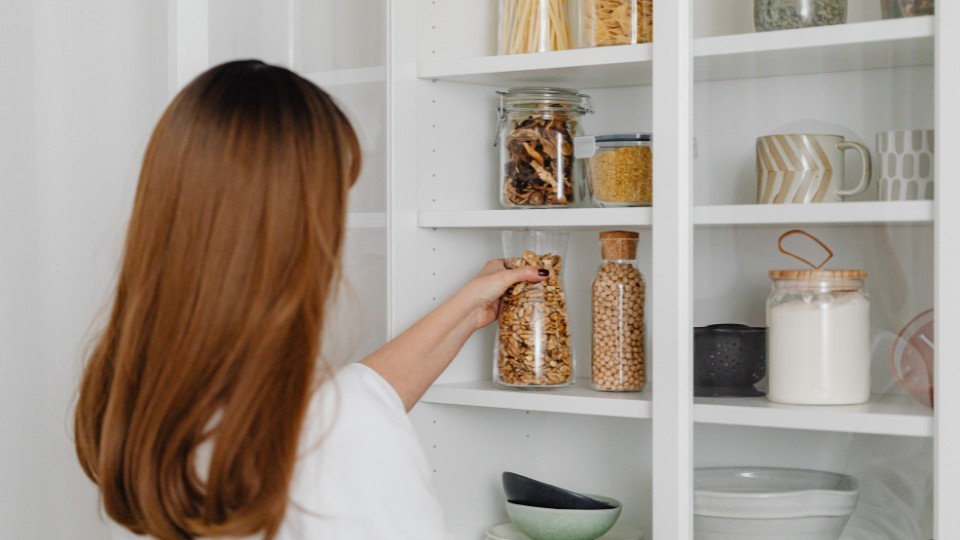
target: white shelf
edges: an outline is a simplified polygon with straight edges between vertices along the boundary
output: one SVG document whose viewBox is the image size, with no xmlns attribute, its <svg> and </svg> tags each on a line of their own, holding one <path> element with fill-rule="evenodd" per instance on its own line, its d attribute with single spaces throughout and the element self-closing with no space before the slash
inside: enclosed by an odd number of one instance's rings
<svg viewBox="0 0 960 540">
<path fill-rule="evenodd" d="M 511 390 L 498 387 L 491 381 L 463 383 L 434 384 L 420 401 L 428 403 L 442 404 L 575 414 L 644 419 L 651 416 L 650 396 L 648 392 L 630 393 L 601 392 L 591 389 L 588 381 L 577 381 L 574 386 L 559 389 L 541 390 Z"/>
<path fill-rule="evenodd" d="M 754 33 L 697 39 L 694 43 L 695 80 L 716 80 L 861 70 L 904 66 L 934 64 L 934 22 L 932 16 L 926 16 L 782 31 Z"/>
<path fill-rule="evenodd" d="M 345 85 L 378 82 L 382 82 L 386 80 L 386 70 L 384 66 L 374 66 L 372 67 L 342 69 L 308 73 L 304 74 L 305 78 L 321 87 L 341 86 Z"/>
<path fill-rule="evenodd" d="M 756 204 L 709 206 L 696 206 L 694 210 L 694 223 L 699 226 L 736 226 L 796 224 L 891 224 L 932 223 L 934 215 L 933 201 L 878 201 L 876 202 L 854 202 L 799 204 Z"/>
<path fill-rule="evenodd" d="M 867 404 L 844 406 L 802 406 L 771 403 L 765 397 L 751 398 L 695 398 L 694 421 L 701 423 L 839 432 L 881 434 L 898 436 L 929 437 L 933 436 L 933 417 L 932 410 L 918 403 L 910 396 L 873 396 Z"/>
<path fill-rule="evenodd" d="M 632 208 L 573 208 L 464 211 L 421 211 L 418 215 L 418 226 L 428 228 L 597 228 L 620 227 L 649 227 L 652 222 L 652 210 L 648 207 L 634 207 Z"/>
<path fill-rule="evenodd" d="M 695 77 L 698 81 L 820 73 L 932 64 L 934 60 L 934 21 L 932 16 L 926 16 L 791 30 L 694 39 Z M 525 54 L 419 62 L 418 78 L 496 86 L 553 85 L 588 88 L 646 85 L 652 82 L 652 44 L 642 44 Z"/>
<path fill-rule="evenodd" d="M 385 228 L 387 223 L 386 213 L 382 212 L 349 212 L 347 218 L 347 227 L 351 229 L 368 229 Z"/>
<path fill-rule="evenodd" d="M 879 201 L 875 202 L 858 202 L 768 205 L 745 204 L 741 205 L 697 206 L 694 210 L 694 223 L 698 226 L 751 226 L 796 224 L 818 225 L 919 224 L 933 222 L 934 212 L 933 201 Z M 435 211 L 422 211 L 418 213 L 418 226 L 425 228 L 566 228 L 597 229 L 615 227 L 649 227 L 652 222 L 653 209 L 648 207 L 630 208 L 597 208 Z"/>
<path fill-rule="evenodd" d="M 652 45 L 641 44 L 548 52 L 422 62 L 418 63 L 418 78 L 498 86 L 561 85 L 577 88 L 589 88 L 646 85 L 652 82 Z"/>
<path fill-rule="evenodd" d="M 868 403 L 848 406 L 803 406 L 775 404 L 763 397 L 753 398 L 694 398 L 694 421 L 698 423 L 773 428 L 918 437 L 931 437 L 933 433 L 933 417 L 932 410 L 918 403 L 909 396 L 873 396 Z M 426 403 L 519 410 L 643 419 L 651 418 L 650 390 L 638 393 L 621 393 L 599 392 L 590 388 L 588 381 L 579 381 L 572 387 L 553 390 L 513 390 L 500 388 L 490 381 L 434 384 L 421 400 Z"/>
</svg>

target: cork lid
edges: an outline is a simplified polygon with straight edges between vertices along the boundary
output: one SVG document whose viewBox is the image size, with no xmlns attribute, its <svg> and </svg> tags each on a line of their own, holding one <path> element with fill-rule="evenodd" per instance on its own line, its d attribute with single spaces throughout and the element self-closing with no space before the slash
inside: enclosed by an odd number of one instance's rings
<svg viewBox="0 0 960 540">
<path fill-rule="evenodd" d="M 604 231 L 599 234 L 601 245 L 602 258 L 606 260 L 631 260 L 636 259 L 637 245 L 640 233 L 629 231 L 616 230 L 618 231 Z"/>
<path fill-rule="evenodd" d="M 864 280 L 868 273 L 864 270 L 841 269 L 837 270 L 814 269 L 807 269 L 803 270 L 773 270 L 769 271 L 770 278 L 776 280 L 826 281 L 857 280 Z"/>
</svg>

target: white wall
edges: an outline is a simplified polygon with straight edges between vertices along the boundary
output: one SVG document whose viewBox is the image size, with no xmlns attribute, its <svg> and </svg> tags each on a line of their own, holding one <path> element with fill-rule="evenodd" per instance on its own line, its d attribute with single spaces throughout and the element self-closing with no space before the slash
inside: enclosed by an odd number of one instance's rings
<svg viewBox="0 0 960 540">
<path fill-rule="evenodd" d="M 83 350 L 91 339 L 94 315 L 105 311 L 143 148 L 166 99 L 166 63 L 165 2 L 132 2 L 125 0 L 4 0 L 0 5 L 0 71 L 0 364 L 0 521 L 4 538 L 106 538 L 105 530 L 98 517 L 96 493 L 76 464 L 70 434 L 71 412 Z"/>
</svg>

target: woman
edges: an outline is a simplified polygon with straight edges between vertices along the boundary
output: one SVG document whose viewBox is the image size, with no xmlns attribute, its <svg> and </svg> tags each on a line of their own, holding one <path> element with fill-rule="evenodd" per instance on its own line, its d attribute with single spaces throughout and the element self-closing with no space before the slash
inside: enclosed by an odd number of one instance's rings
<svg viewBox="0 0 960 540">
<path fill-rule="evenodd" d="M 335 315 L 324 310 L 338 280 L 348 193 L 360 170 L 360 148 L 350 124 L 325 92 L 288 70 L 251 60 L 218 65 L 197 78 L 174 99 L 155 129 L 145 155 L 111 317 L 85 368 L 75 420 L 77 453 L 85 472 L 98 486 L 117 538 L 137 533 L 164 539 L 243 536 L 318 539 L 441 538 L 442 520 L 423 456 L 406 415 L 474 331 L 496 319 L 499 297 L 513 282 L 543 280 L 547 271 L 528 268 L 507 271 L 500 260 L 490 262 L 454 296 L 361 363 L 335 370 L 318 358 L 322 326 Z"/>
</svg>

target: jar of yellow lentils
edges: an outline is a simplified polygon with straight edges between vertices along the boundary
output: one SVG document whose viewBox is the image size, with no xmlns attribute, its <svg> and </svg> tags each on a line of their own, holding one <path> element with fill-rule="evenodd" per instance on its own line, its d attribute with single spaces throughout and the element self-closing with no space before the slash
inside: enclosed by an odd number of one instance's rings
<svg viewBox="0 0 960 540">
<path fill-rule="evenodd" d="M 629 133 L 576 137 L 574 146 L 575 158 L 585 160 L 587 184 L 593 204 L 602 207 L 648 206 L 652 204 L 653 159 L 652 152 L 652 135 L 648 133 Z"/>
</svg>

